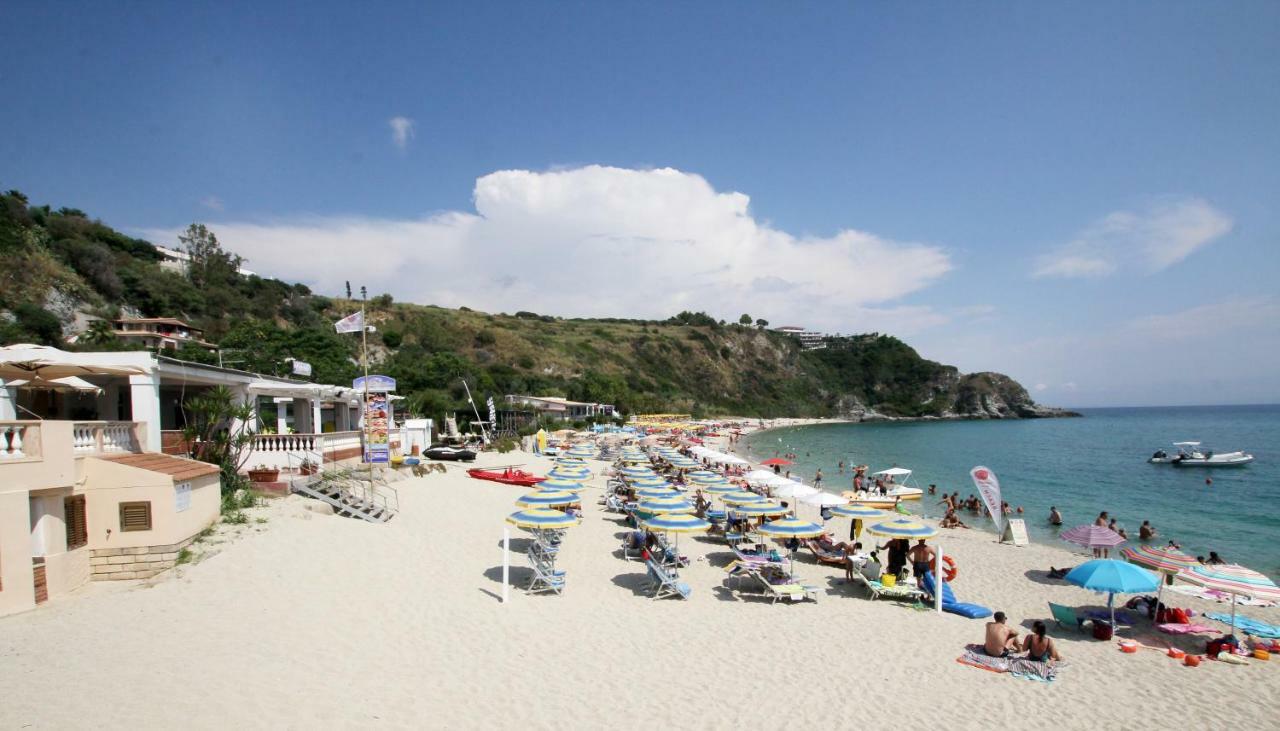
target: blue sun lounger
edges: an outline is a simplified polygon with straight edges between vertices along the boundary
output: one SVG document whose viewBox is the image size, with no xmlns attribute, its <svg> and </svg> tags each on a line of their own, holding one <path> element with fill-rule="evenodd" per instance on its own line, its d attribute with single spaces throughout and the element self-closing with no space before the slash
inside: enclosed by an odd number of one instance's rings
<svg viewBox="0 0 1280 731">
<path fill-rule="evenodd" d="M 958 602 L 950 587 L 943 581 L 942 586 L 942 607 L 943 611 L 970 618 L 984 618 L 993 615 L 992 609 L 976 604 Z M 936 596 L 934 576 L 932 572 L 927 572 L 919 579 L 921 588 L 932 597 Z"/>
</svg>

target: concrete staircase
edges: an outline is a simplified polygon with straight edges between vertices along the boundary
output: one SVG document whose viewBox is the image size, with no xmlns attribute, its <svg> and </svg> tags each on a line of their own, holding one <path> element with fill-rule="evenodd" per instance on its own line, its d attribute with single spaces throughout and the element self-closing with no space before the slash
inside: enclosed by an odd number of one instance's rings
<svg viewBox="0 0 1280 731">
<path fill-rule="evenodd" d="M 345 517 L 357 518 L 374 523 L 386 523 L 398 513 L 398 497 L 395 490 L 356 479 L 326 479 L 319 475 L 305 477 L 298 477 L 291 480 L 290 487 L 293 492 L 324 502 L 333 507 L 335 514 Z"/>
</svg>

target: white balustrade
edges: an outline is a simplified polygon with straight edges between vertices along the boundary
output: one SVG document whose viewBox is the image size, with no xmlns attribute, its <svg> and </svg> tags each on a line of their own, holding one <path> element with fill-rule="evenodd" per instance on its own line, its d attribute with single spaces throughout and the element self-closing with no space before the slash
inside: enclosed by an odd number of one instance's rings
<svg viewBox="0 0 1280 731">
<path fill-rule="evenodd" d="M 24 459 L 26 455 L 23 450 L 24 437 L 29 426 L 20 424 L 0 424 L 0 460 L 9 460 Z"/>
<path fill-rule="evenodd" d="M 74 454 L 81 455 L 132 452 L 139 450 L 134 437 L 134 422 L 76 422 L 72 428 L 72 444 Z"/>
<path fill-rule="evenodd" d="M 102 451 L 111 453 L 128 452 L 133 451 L 133 424 L 129 422 L 109 422 L 102 427 Z"/>
<path fill-rule="evenodd" d="M 86 454 L 98 452 L 98 434 L 97 425 L 90 423 L 77 423 L 73 425 L 72 434 L 73 452 L 77 454 Z"/>
</svg>

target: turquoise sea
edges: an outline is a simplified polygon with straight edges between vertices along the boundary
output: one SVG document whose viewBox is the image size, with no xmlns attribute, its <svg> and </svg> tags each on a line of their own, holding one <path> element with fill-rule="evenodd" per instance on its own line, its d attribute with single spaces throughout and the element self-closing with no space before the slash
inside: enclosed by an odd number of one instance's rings
<svg viewBox="0 0 1280 731">
<path fill-rule="evenodd" d="M 836 493 L 850 488 L 851 473 L 839 474 L 838 462 L 869 464 L 869 473 L 895 465 L 912 469 L 920 488 L 936 482 L 939 494 L 958 491 L 963 498 L 976 491 L 967 473 L 981 463 L 996 472 L 1009 505 L 1022 507 L 1032 541 L 1056 541 L 1056 532 L 1047 522 L 1048 509 L 1055 504 L 1064 516 L 1066 527 L 1092 522 L 1101 510 L 1108 510 L 1136 543 L 1140 522 L 1150 520 L 1157 530 L 1160 545 L 1172 537 L 1192 556 L 1215 550 L 1226 559 L 1280 577 L 1280 405 L 1082 409 L 1083 418 L 1031 420 L 837 424 L 782 428 L 748 435 L 742 442 L 755 462 L 781 452 L 799 455 L 791 471 L 810 484 L 818 468 L 823 469 L 825 488 Z M 1247 467 L 1209 469 L 1150 464 L 1145 461 L 1154 451 L 1183 440 L 1198 440 L 1218 451 L 1245 450 L 1257 458 Z M 926 494 L 922 502 L 906 504 L 914 511 L 938 518 L 942 508 Z M 962 512 L 962 520 L 971 525 L 993 531 L 991 520 Z"/>
</svg>

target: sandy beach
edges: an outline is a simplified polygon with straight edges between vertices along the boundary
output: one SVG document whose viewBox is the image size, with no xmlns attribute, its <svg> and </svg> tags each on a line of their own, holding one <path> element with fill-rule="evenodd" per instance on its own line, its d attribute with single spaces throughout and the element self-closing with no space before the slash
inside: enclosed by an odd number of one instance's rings
<svg viewBox="0 0 1280 731">
<path fill-rule="evenodd" d="M 956 663 L 966 643 L 981 641 L 984 621 L 922 611 L 887 601 L 870 601 L 861 590 L 844 584 L 841 572 L 801 555 L 796 575 L 822 588 L 817 601 L 791 605 L 735 597 L 725 586 L 723 569 L 731 555 L 718 539 L 682 537 L 679 546 L 693 560 L 681 577 L 694 589 L 690 601 L 652 600 L 641 593 L 645 566 L 622 560 L 616 550 L 625 527 L 597 504 L 606 464 L 596 461 L 582 524 L 569 532 L 558 565 L 569 573 L 564 595 L 524 595 L 526 537 L 513 528 L 511 601 L 500 603 L 503 520 L 525 489 L 470 479 L 462 468 L 396 482 L 403 512 L 385 526 L 311 513 L 300 496 L 273 500 L 215 554 L 145 582 L 90 586 L 32 612 L 0 620 L 0 679 L 6 690 L 0 721 L 4 728 L 228 727 L 581 728 L 628 722 L 688 728 L 775 727 L 951 728 L 1209 727 L 1228 715 L 1235 726 L 1273 728 L 1278 663 L 1251 662 L 1244 668 L 1212 662 L 1190 669 L 1151 649 L 1123 655 L 1114 644 L 1050 626 L 1069 665 L 1049 684 L 999 675 Z M 940 544 L 961 566 L 954 588 L 960 599 L 1004 610 L 1021 631 L 1048 615 L 1047 601 L 1100 608 L 1106 598 L 1044 577 L 1044 569 L 1081 560 L 1059 546 L 1001 546 L 985 531 L 944 531 Z M 541 474 L 551 460 L 514 453 L 481 455 L 478 465 L 523 464 Z M 1203 650 L 1203 641 L 1158 635 L 1144 622 L 1128 636 Z M 1179 596 L 1174 604 L 1214 612 L 1230 608 Z M 1280 610 L 1248 607 L 1242 613 L 1276 623 Z M 848 521 L 833 520 L 833 531 L 847 533 Z"/>
</svg>

